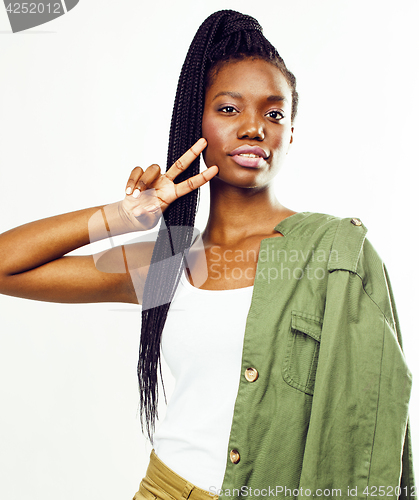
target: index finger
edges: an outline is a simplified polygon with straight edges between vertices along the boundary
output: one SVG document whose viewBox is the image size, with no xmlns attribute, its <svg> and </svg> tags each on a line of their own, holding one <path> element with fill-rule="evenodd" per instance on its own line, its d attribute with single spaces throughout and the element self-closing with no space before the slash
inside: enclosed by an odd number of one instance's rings
<svg viewBox="0 0 419 500">
<path fill-rule="evenodd" d="M 182 155 L 168 170 L 165 174 L 166 177 L 172 181 L 181 173 L 186 170 L 189 166 L 199 155 L 205 148 L 207 144 L 207 142 L 204 138 L 200 138 L 197 142 Z"/>
</svg>

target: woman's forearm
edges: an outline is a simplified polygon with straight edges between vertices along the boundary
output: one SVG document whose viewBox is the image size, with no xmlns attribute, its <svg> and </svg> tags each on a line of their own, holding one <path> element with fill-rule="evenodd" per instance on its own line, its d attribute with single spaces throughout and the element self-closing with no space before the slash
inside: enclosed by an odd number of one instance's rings
<svg viewBox="0 0 419 500">
<path fill-rule="evenodd" d="M 0 235 L 0 293 L 17 297 L 53 302 L 75 303 L 98 302 L 118 302 L 137 303 L 141 300 L 143 284 L 141 276 L 137 279 L 138 283 L 134 287 L 129 273 L 125 266 L 120 265 L 120 254 L 115 255 L 115 251 L 121 253 L 121 247 L 114 247 L 106 257 L 106 262 L 98 268 L 96 264 L 97 255 L 75 256 L 65 256 L 71 251 L 108 236 L 140 230 L 121 209 L 121 202 L 115 204 L 90 208 L 37 221 L 15 228 Z M 138 253 L 143 254 L 139 248 Z"/>
<path fill-rule="evenodd" d="M 10 230 L 0 235 L 0 275 L 9 276 L 21 273 L 38 267 L 59 258 L 76 249 L 98 240 L 103 239 L 111 235 L 121 234 L 133 230 L 124 220 L 118 209 L 119 203 L 110 205 L 95 207 L 51 217 L 26 224 Z"/>
</svg>

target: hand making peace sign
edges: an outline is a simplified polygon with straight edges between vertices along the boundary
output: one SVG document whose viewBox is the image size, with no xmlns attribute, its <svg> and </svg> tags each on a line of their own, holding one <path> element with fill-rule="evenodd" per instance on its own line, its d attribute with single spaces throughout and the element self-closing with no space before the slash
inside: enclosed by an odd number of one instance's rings
<svg viewBox="0 0 419 500">
<path fill-rule="evenodd" d="M 140 167 L 133 168 L 126 186 L 126 196 L 121 205 L 124 212 L 135 226 L 137 230 L 147 230 L 153 228 L 157 223 L 162 213 L 173 201 L 203 185 L 214 177 L 218 171 L 218 166 L 212 166 L 203 172 L 192 177 L 178 184 L 172 182 L 180 173 L 186 170 L 205 148 L 207 144 L 205 139 L 201 138 L 172 165 L 166 173 L 162 174 L 159 166 L 155 164 L 148 167 L 145 171 Z"/>
</svg>

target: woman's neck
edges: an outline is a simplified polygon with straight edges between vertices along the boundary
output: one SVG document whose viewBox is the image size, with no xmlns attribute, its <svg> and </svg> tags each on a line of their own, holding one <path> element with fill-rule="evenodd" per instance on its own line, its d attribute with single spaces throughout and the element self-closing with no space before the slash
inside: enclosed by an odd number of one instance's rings
<svg viewBox="0 0 419 500">
<path fill-rule="evenodd" d="M 206 244 L 233 245 L 247 237 L 258 235 L 266 236 L 274 233 L 274 227 L 283 219 L 291 215 L 295 212 L 281 205 L 274 195 L 272 185 L 259 189 L 239 188 L 224 184 L 221 185 L 210 186 L 210 214 L 203 236 Z"/>
</svg>

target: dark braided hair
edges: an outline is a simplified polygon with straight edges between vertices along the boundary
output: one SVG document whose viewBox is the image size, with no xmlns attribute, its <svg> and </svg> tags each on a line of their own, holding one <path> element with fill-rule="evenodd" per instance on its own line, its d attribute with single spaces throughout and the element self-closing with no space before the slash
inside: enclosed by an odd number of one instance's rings
<svg viewBox="0 0 419 500">
<path fill-rule="evenodd" d="M 211 84 L 221 66 L 229 62 L 251 57 L 263 59 L 278 67 L 286 79 L 292 92 L 292 120 L 295 118 L 298 100 L 295 77 L 286 67 L 284 62 L 276 50 L 263 35 L 261 26 L 254 18 L 231 10 L 223 10 L 210 15 L 199 28 L 191 44 L 180 74 L 172 116 L 167 159 L 167 169 L 200 138 L 206 88 Z M 161 377 L 160 350 L 161 337 L 168 311 L 183 270 L 184 258 L 184 251 L 188 249 L 192 242 L 198 199 L 197 189 L 173 202 L 164 213 L 163 219 L 156 241 L 144 290 L 141 333 L 138 368 L 141 422 L 142 428 L 152 441 L 157 414 L 158 392 L 158 371 Z M 179 175 L 175 182 L 178 183 L 199 173 L 199 158 L 197 158 L 187 170 Z"/>
</svg>

